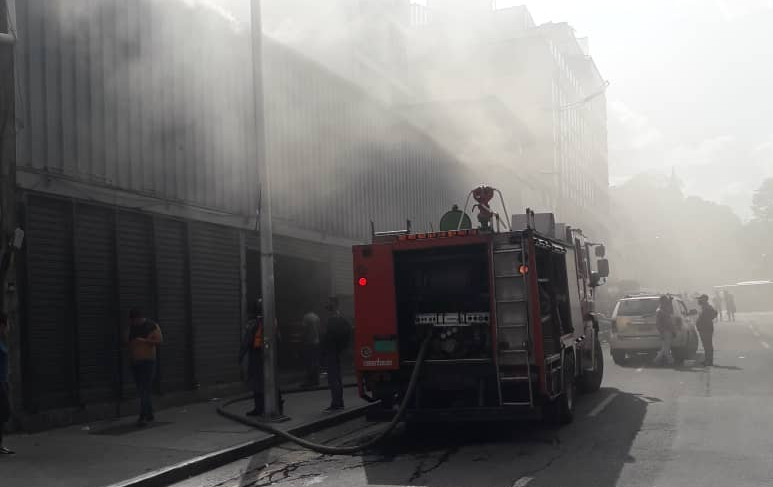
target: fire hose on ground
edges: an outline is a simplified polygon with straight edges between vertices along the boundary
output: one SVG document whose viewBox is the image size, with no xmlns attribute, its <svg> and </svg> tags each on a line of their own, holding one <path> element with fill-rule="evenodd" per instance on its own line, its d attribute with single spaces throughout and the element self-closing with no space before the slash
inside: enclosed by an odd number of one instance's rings
<svg viewBox="0 0 773 487">
<path fill-rule="evenodd" d="M 433 334 L 428 333 L 422 344 L 404 396 L 396 414 L 384 430 L 375 437 L 363 443 L 350 446 L 333 446 L 315 443 L 299 437 L 266 423 L 252 420 L 235 413 L 225 410 L 230 405 L 247 399 L 245 398 L 237 398 L 229 401 L 217 408 L 217 412 L 224 417 L 243 424 L 280 437 L 316 452 L 331 455 L 347 455 L 357 453 L 372 447 L 387 437 L 403 418 L 417 385 L 423 363 Z"/>
</svg>

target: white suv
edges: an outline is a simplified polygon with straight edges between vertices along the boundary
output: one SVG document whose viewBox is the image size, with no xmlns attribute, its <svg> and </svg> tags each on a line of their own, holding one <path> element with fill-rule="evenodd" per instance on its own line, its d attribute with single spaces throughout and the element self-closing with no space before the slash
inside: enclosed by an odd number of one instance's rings
<svg viewBox="0 0 773 487">
<path fill-rule="evenodd" d="M 624 363 L 628 355 L 643 353 L 656 353 L 660 348 L 660 335 L 656 326 L 656 314 L 659 304 L 660 295 L 638 295 L 628 297 L 618 300 L 611 318 L 610 348 L 612 357 L 615 363 L 620 364 Z M 682 364 L 684 360 L 694 358 L 698 345 L 698 336 L 695 326 L 695 310 L 688 311 L 683 301 L 677 297 L 672 297 L 674 311 L 675 335 L 671 348 L 674 359 L 677 364 Z"/>
</svg>

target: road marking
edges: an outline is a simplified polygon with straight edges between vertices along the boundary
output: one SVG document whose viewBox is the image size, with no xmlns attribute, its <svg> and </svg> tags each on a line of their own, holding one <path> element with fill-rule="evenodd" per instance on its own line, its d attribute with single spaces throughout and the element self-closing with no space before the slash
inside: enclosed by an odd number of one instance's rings
<svg viewBox="0 0 773 487">
<path fill-rule="evenodd" d="M 640 367 L 636 369 L 636 372 L 641 372 L 643 371 L 643 367 Z"/>
<path fill-rule="evenodd" d="M 526 487 L 533 479 L 533 477 L 526 477 L 526 476 L 520 478 L 513 483 L 512 487 Z"/>
<path fill-rule="evenodd" d="M 769 349 L 770 349 L 770 345 L 767 342 L 763 341 L 762 340 L 761 344 L 764 348 Z"/>
<path fill-rule="evenodd" d="M 323 483 L 327 476 L 317 475 L 305 481 L 303 484 L 306 487 L 317 484 Z"/>
<path fill-rule="evenodd" d="M 588 414 L 589 417 L 593 417 L 597 415 L 607 407 L 618 395 L 618 393 L 613 393 L 608 396 L 591 411 Z"/>
</svg>

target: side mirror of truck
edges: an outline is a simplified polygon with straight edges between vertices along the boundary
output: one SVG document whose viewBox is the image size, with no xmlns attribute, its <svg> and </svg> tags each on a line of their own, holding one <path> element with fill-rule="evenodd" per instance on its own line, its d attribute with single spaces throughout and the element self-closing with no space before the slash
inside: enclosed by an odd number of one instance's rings
<svg viewBox="0 0 773 487">
<path fill-rule="evenodd" d="M 597 273 L 599 277 L 605 278 L 609 276 L 610 269 L 609 268 L 609 263 L 607 259 L 599 259 L 597 262 Z"/>
</svg>

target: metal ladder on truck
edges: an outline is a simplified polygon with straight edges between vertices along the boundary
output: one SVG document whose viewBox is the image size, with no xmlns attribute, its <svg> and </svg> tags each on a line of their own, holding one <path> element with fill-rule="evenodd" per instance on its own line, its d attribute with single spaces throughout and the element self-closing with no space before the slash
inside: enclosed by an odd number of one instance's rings
<svg viewBox="0 0 773 487">
<path fill-rule="evenodd" d="M 524 263 L 523 242 L 513 243 L 508 241 L 495 241 L 493 248 L 493 264 L 497 343 L 497 374 L 500 404 L 507 406 L 534 406 L 530 347 L 531 341 L 528 323 L 528 311 L 526 275 L 522 274 L 520 268 Z"/>
</svg>

